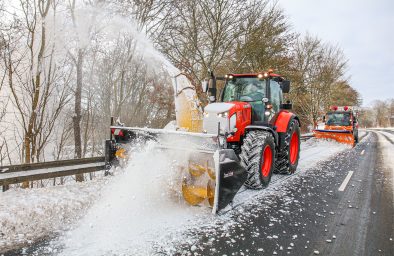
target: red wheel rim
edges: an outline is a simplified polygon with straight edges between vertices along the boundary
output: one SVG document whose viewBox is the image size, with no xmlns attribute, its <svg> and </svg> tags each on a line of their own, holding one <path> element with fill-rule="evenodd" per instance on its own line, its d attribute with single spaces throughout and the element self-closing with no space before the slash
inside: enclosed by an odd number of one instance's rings
<svg viewBox="0 0 394 256">
<path fill-rule="evenodd" d="M 290 144 L 290 153 L 289 151 L 290 157 L 290 162 L 291 164 L 295 164 L 295 162 L 296 162 L 299 150 L 299 138 L 297 133 L 293 133 Z"/>
<path fill-rule="evenodd" d="M 264 148 L 263 153 L 263 154 L 261 166 L 261 171 L 263 176 L 266 177 L 269 175 L 271 169 L 273 152 L 272 151 L 271 147 L 268 145 Z"/>
</svg>

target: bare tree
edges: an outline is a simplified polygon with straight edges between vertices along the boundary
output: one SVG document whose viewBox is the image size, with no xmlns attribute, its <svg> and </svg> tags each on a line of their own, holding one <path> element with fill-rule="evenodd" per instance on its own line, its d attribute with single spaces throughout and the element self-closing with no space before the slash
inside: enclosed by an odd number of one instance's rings
<svg viewBox="0 0 394 256">
<path fill-rule="evenodd" d="M 318 39 L 308 35 L 304 38 L 298 39 L 294 49 L 290 72 L 289 73 L 293 81 L 293 88 L 291 93 L 291 97 L 295 104 L 297 112 L 305 122 L 310 124 L 315 127 L 320 116 L 327 110 L 331 103 L 332 97 L 331 93 L 333 88 L 341 83 L 347 83 L 344 74 L 346 67 L 346 61 L 341 50 L 336 47 L 324 44 Z"/>
<path fill-rule="evenodd" d="M 84 49 L 80 47 L 80 43 L 78 41 L 76 52 L 76 56 L 70 53 L 70 55 L 76 67 L 76 86 L 74 92 L 74 101 L 73 128 L 74 133 L 75 153 L 74 158 L 81 158 L 82 156 L 81 126 L 82 112 L 81 103 L 82 105 L 82 99 L 83 77 L 83 70 L 84 57 L 85 53 Z M 75 11 L 75 0 L 71 0 L 69 3 L 69 7 L 72 20 L 75 29 L 76 25 Z M 84 179 L 83 173 L 75 175 L 76 181 L 83 181 Z M 78 33 L 76 29 L 76 33 Z"/>
<path fill-rule="evenodd" d="M 56 7 L 56 3 L 50 0 L 37 0 L 25 2 L 23 0 L 20 4 L 24 15 L 22 20 L 23 26 L 19 28 L 19 32 L 20 38 L 14 38 L 6 45 L 6 49 L 3 60 L 7 73 L 7 81 L 12 97 L 12 101 L 14 108 L 17 112 L 17 118 L 23 129 L 23 154 L 25 163 L 40 161 L 40 156 L 53 130 L 59 114 L 67 102 L 67 89 L 64 87 L 58 87 L 56 83 L 59 73 L 58 67 L 54 57 L 55 45 L 51 37 L 53 37 L 52 31 L 47 31 L 47 24 L 51 19 L 55 19 Z M 28 184 L 24 182 L 23 186 L 26 187 Z M 25 39 L 26 44 L 22 44 Z"/>
</svg>

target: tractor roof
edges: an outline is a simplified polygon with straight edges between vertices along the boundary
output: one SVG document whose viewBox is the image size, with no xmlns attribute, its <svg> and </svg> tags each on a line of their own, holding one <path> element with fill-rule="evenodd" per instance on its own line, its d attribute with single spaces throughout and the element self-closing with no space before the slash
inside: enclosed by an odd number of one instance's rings
<svg viewBox="0 0 394 256">
<path fill-rule="evenodd" d="M 259 73 L 247 73 L 243 74 L 228 74 L 233 76 L 236 77 L 254 77 L 258 76 Z M 281 77 L 280 75 L 272 73 L 270 73 L 270 76 L 273 77 Z"/>
</svg>

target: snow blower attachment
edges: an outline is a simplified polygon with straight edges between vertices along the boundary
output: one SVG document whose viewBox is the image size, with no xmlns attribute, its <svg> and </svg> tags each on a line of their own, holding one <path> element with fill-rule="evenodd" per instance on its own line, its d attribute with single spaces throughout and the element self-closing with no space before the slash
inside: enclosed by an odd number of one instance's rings
<svg viewBox="0 0 394 256">
<path fill-rule="evenodd" d="M 203 91 L 208 93 L 208 97 L 211 103 L 206 106 L 203 113 L 198 112 L 199 105 L 195 102 L 195 97 L 176 97 L 186 92 L 192 93 L 190 88 L 178 83 L 182 90 L 175 89 L 176 100 L 177 126 L 181 129 L 175 130 L 147 129 L 118 126 L 111 126 L 111 140 L 106 141 L 106 161 L 108 166 L 117 165 L 122 157 L 133 157 L 133 152 L 127 149 L 127 144 L 136 145 L 151 140 L 155 141 L 158 149 L 169 154 L 169 159 L 175 159 L 176 169 L 180 171 L 178 187 L 185 201 L 191 205 L 206 204 L 212 206 L 212 212 L 216 213 L 228 206 L 242 186 L 253 189 L 260 189 L 268 186 L 273 172 L 285 174 L 291 174 L 295 172 L 298 165 L 300 146 L 300 125 L 299 118 L 289 111 L 292 107 L 291 102 L 283 103 L 283 93 L 288 93 L 290 89 L 290 82 L 270 70 L 266 72 L 251 74 L 229 74 L 223 77 L 215 77 L 212 72 L 209 82 L 203 83 Z M 216 80 L 224 80 L 224 88 L 217 101 Z M 181 99 L 188 100 L 190 104 L 180 103 Z M 199 126 L 198 121 L 202 122 L 200 131 L 196 130 Z M 189 108 L 188 112 L 184 109 L 180 112 L 179 108 Z M 189 118 L 194 122 L 186 122 Z"/>
<path fill-rule="evenodd" d="M 170 159 L 177 160 L 177 168 L 180 169 L 182 177 L 181 189 L 182 195 L 186 202 L 192 205 L 196 205 L 206 202 L 212 207 L 214 214 L 228 205 L 246 180 L 247 174 L 241 166 L 238 158 L 232 149 L 221 149 L 220 142 L 224 139 L 216 135 L 161 130 L 157 129 L 147 129 L 115 126 L 111 126 L 111 128 L 114 139 L 106 141 L 106 160 L 109 169 L 113 165 L 119 165 L 122 157 L 132 156 L 132 152 L 125 153 L 127 146 L 138 143 L 145 143 L 150 140 L 154 140 L 157 144 L 156 148 L 167 154 Z"/>
<path fill-rule="evenodd" d="M 341 107 L 333 106 L 330 111 L 325 114 L 327 115 L 323 117 L 324 125 L 324 129 L 315 129 L 313 132 L 315 137 L 321 139 L 331 139 L 336 141 L 340 143 L 348 144 L 354 146 L 358 141 L 358 125 L 355 113 L 354 113 L 352 108 L 347 106 Z"/>
</svg>

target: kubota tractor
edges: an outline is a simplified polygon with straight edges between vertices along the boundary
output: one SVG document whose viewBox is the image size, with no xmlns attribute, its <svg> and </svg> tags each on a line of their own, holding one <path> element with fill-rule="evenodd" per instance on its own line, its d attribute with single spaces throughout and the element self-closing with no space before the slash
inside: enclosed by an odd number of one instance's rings
<svg viewBox="0 0 394 256">
<path fill-rule="evenodd" d="M 340 107 L 336 106 L 332 106 L 323 118 L 324 125 L 324 129 L 316 129 L 313 131 L 316 138 L 331 139 L 335 140 L 338 142 L 348 144 L 354 146 L 358 141 L 358 124 L 356 115 L 352 107 L 346 106 Z"/>
<path fill-rule="evenodd" d="M 275 74 L 271 70 L 267 72 L 248 74 L 229 74 L 223 77 L 215 77 L 212 73 L 209 82 L 203 83 L 203 90 L 208 92 L 211 103 L 205 107 L 203 115 L 203 132 L 197 133 L 137 128 L 117 126 L 111 126 L 113 139 L 108 141 L 106 153 L 108 163 L 117 159 L 115 155 L 120 145 L 138 140 L 152 139 L 158 142 L 161 148 L 178 152 L 176 155 L 183 154 L 186 160 L 183 170 L 181 188 L 184 199 L 190 204 L 194 205 L 202 203 L 206 199 L 213 208 L 213 214 L 226 207 L 233 199 L 238 190 L 244 185 L 249 188 L 260 189 L 268 185 L 274 172 L 284 174 L 291 174 L 295 172 L 298 164 L 300 148 L 300 125 L 299 118 L 289 111 L 292 106 L 290 102 L 284 103 L 283 98 L 283 93 L 288 93 L 290 88 L 290 82 L 279 75 Z M 224 87 L 217 100 L 216 80 L 224 80 Z"/>
</svg>

